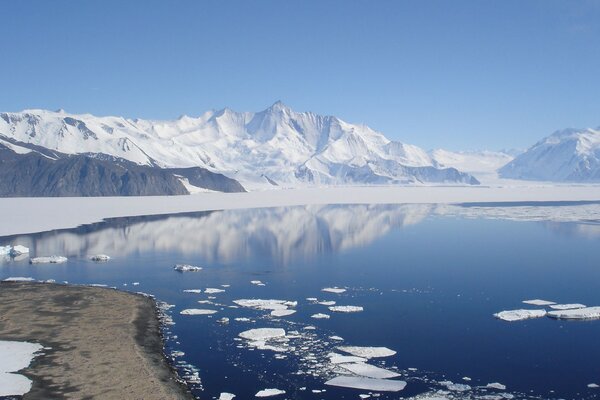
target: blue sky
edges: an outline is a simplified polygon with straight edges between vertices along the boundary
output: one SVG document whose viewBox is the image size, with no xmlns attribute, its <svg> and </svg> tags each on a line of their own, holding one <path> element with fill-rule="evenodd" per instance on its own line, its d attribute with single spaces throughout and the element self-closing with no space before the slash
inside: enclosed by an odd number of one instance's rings
<svg viewBox="0 0 600 400">
<path fill-rule="evenodd" d="M 4 44 L 0 58 L 0 111 L 17 111 L 27 108 L 65 109 L 71 112 L 159 119 L 175 118 L 182 114 L 198 115 L 207 110 L 228 107 L 242 111 L 260 111 L 279 99 L 296 110 L 338 116 L 350 122 L 365 123 L 392 138 L 429 148 L 469 149 L 526 147 L 555 130 L 568 127 L 600 127 L 600 1 L 507 0 L 483 1 L 244 1 L 108 1 L 13 1 L 3 1 L 0 36 Z"/>
</svg>

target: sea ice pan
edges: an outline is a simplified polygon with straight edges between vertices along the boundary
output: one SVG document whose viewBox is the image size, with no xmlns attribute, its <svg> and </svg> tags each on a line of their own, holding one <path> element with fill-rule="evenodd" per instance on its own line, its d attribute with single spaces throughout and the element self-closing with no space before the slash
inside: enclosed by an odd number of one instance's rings
<svg viewBox="0 0 600 400">
<path fill-rule="evenodd" d="M 329 319 L 330 317 L 330 315 L 322 313 L 318 313 L 311 315 L 311 318 L 318 319 Z"/>
<path fill-rule="evenodd" d="M 400 376 L 398 373 L 382 368 L 361 362 L 352 363 L 340 364 L 338 366 L 356 375 L 366 377 L 372 378 L 383 379 L 392 378 Z"/>
<path fill-rule="evenodd" d="M 187 264 L 177 264 L 174 266 L 174 270 L 180 272 L 197 272 L 202 270 L 202 267 L 194 266 Z"/>
<path fill-rule="evenodd" d="M 273 388 L 269 389 L 263 389 L 256 393 L 255 397 L 269 397 L 281 395 L 287 393 L 283 390 Z"/>
<path fill-rule="evenodd" d="M 341 351 L 358 357 L 362 357 L 367 359 L 374 358 L 388 357 L 396 354 L 396 351 L 390 349 L 386 347 L 379 347 L 357 346 L 340 346 L 336 347 Z"/>
<path fill-rule="evenodd" d="M 231 400 L 235 398 L 237 396 L 231 393 L 224 392 L 222 393 L 221 393 L 218 399 L 219 400 Z"/>
<path fill-rule="evenodd" d="M 208 288 L 203 291 L 207 294 L 213 294 L 222 293 L 226 291 L 224 289 L 212 288 Z"/>
<path fill-rule="evenodd" d="M 525 309 L 519 309 L 517 310 L 508 310 L 499 312 L 494 314 L 494 318 L 495 317 L 502 320 L 511 322 L 529 319 L 534 318 L 538 318 L 543 317 L 547 314 L 546 310 L 538 309 L 533 310 Z"/>
<path fill-rule="evenodd" d="M 275 310 L 271 311 L 270 315 L 274 317 L 282 317 L 294 314 L 296 311 L 297 310 L 283 309 L 281 310 Z"/>
<path fill-rule="evenodd" d="M 185 309 L 180 312 L 181 315 L 211 315 L 217 313 L 217 311 L 216 310 L 204 309 Z"/>
<path fill-rule="evenodd" d="M 376 391 L 397 392 L 403 390 L 406 386 L 406 382 L 399 380 L 378 379 L 362 377 L 344 376 L 339 376 L 325 382 L 326 385 L 358 389 Z"/>
<path fill-rule="evenodd" d="M 562 310 L 552 311 L 548 312 L 548 316 L 552 318 L 558 319 L 575 320 L 583 320 L 600 319 L 600 306 L 596 306 L 594 307 L 589 307 L 576 309 Z"/>
<path fill-rule="evenodd" d="M 524 304 L 540 306 L 545 306 L 557 304 L 555 302 L 544 300 L 538 299 L 534 299 L 532 300 L 527 300 L 523 301 Z"/>
<path fill-rule="evenodd" d="M 328 307 L 330 311 L 335 312 L 350 313 L 355 312 L 359 312 L 363 311 L 363 307 L 359 306 L 332 306 Z"/>
<path fill-rule="evenodd" d="M 34 264 L 38 264 L 49 263 L 53 264 L 64 263 L 68 261 L 67 257 L 54 255 L 52 256 L 39 257 L 31 258 L 29 263 Z"/>
<path fill-rule="evenodd" d="M 262 310 L 284 310 L 290 307 L 295 307 L 298 303 L 294 301 L 281 300 L 269 299 L 240 299 L 232 301 L 236 304 L 240 306 Z"/>
<path fill-rule="evenodd" d="M 346 292 L 346 289 L 342 288 L 334 287 L 329 287 L 321 289 L 321 291 L 326 292 L 332 293 L 339 294 Z"/>
<path fill-rule="evenodd" d="M 244 339 L 255 341 L 263 341 L 271 339 L 285 337 L 286 333 L 284 329 L 280 328 L 255 328 L 257 329 L 252 329 L 239 333 L 238 336 Z"/>
<path fill-rule="evenodd" d="M 586 305 L 585 305 L 578 303 L 574 303 L 570 304 L 560 304 L 550 305 L 550 309 L 551 308 L 555 310 L 564 310 L 575 309 L 586 308 Z"/>
</svg>

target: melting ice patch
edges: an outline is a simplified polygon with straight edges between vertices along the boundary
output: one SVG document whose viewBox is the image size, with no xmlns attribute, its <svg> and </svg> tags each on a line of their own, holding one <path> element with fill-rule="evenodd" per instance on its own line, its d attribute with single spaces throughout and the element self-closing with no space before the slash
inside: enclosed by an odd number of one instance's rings
<svg viewBox="0 0 600 400">
<path fill-rule="evenodd" d="M 28 392 L 31 388 L 32 382 L 26 376 L 14 373 L 28 367 L 37 352 L 41 350 L 42 346 L 35 343 L 12 341 L 0 341 L 0 396 L 21 396 Z"/>
<path fill-rule="evenodd" d="M 358 389 L 376 391 L 396 392 L 403 390 L 406 386 L 406 382 L 398 380 L 378 379 L 362 377 L 343 376 L 339 376 L 325 382 L 326 385 Z"/>
<path fill-rule="evenodd" d="M 511 322 L 535 318 L 545 317 L 547 313 L 546 310 L 534 309 L 536 310 L 522 309 L 516 310 L 508 310 L 499 312 L 494 314 L 495 317 L 502 320 Z"/>
</svg>

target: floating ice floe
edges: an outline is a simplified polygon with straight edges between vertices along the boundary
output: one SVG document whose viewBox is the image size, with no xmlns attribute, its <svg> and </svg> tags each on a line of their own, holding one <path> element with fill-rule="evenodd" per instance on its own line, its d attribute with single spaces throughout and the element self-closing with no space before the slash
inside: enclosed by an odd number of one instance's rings
<svg viewBox="0 0 600 400">
<path fill-rule="evenodd" d="M 271 388 L 273 389 L 263 389 L 256 393 L 255 397 L 269 397 L 281 395 L 287 393 L 283 390 L 277 389 Z"/>
<path fill-rule="evenodd" d="M 361 306 L 332 306 L 328 307 L 328 309 L 333 312 L 351 313 L 355 312 L 359 312 L 363 311 L 363 307 Z"/>
<path fill-rule="evenodd" d="M 339 364 L 339 367 L 351 372 L 356 375 L 365 377 L 381 379 L 393 378 L 401 375 L 392 371 L 362 362 L 353 363 Z"/>
<path fill-rule="evenodd" d="M 180 312 L 180 314 L 185 315 L 211 315 L 217 313 L 217 311 L 216 310 L 204 309 L 185 309 Z"/>
<path fill-rule="evenodd" d="M 16 372 L 28 367 L 37 352 L 43 349 L 41 345 L 34 343 L 14 341 L 0 341 L 0 396 L 21 396 L 30 391 L 32 383 L 31 380 L 24 376 L 16 373 Z"/>
<path fill-rule="evenodd" d="M 29 252 L 29 248 L 26 247 L 21 245 L 16 245 L 11 248 L 9 253 L 11 257 L 16 257 L 24 254 L 28 254 Z"/>
<path fill-rule="evenodd" d="M 53 264 L 64 263 L 68 261 L 67 257 L 54 255 L 52 256 L 48 256 L 31 258 L 29 262 L 32 264 L 52 263 Z"/>
<path fill-rule="evenodd" d="M 133 282 L 132 284 L 133 286 L 137 286 L 141 284 L 138 282 Z"/>
<path fill-rule="evenodd" d="M 31 277 L 9 277 L 5 279 L 4 278 L 3 282 L 30 282 L 35 281 L 35 279 Z"/>
<path fill-rule="evenodd" d="M 252 329 L 239 333 L 238 336 L 244 339 L 255 341 L 264 341 L 276 338 L 280 338 L 285 337 L 286 333 L 284 329 L 280 328 L 255 328 L 257 329 Z"/>
<path fill-rule="evenodd" d="M 493 314 L 497 318 L 502 320 L 511 322 L 535 318 L 545 317 L 547 313 L 546 310 L 540 309 L 531 310 L 527 309 L 519 309 L 517 310 L 508 310 Z"/>
<path fill-rule="evenodd" d="M 180 272 L 197 272 L 202 270 L 202 267 L 194 266 L 187 264 L 177 264 L 174 266 L 174 270 Z"/>
<path fill-rule="evenodd" d="M 362 357 L 354 356 L 347 356 L 335 353 L 329 353 L 328 355 L 329 359 L 332 364 L 341 364 L 350 363 L 363 362 L 367 361 L 367 359 Z"/>
<path fill-rule="evenodd" d="M 550 305 L 550 309 L 551 308 L 555 310 L 564 310 L 575 309 L 586 308 L 586 305 L 585 305 L 578 303 L 575 303 L 571 304 L 560 304 Z"/>
<path fill-rule="evenodd" d="M 575 320 L 579 320 L 600 319 L 600 306 L 593 307 L 589 307 L 576 309 L 549 311 L 547 315 L 552 318 L 559 319 Z"/>
<path fill-rule="evenodd" d="M 532 300 L 526 300 L 522 302 L 525 304 L 540 306 L 545 306 L 557 304 L 555 302 L 544 300 L 538 299 L 534 299 Z"/>
<path fill-rule="evenodd" d="M 222 293 L 226 291 L 224 289 L 212 288 L 208 288 L 203 291 L 207 294 L 213 294 Z"/>
<path fill-rule="evenodd" d="M 317 302 L 318 300 L 317 298 L 313 297 L 307 297 L 306 300 L 312 302 Z"/>
<path fill-rule="evenodd" d="M 5 256 L 10 255 L 11 247 L 12 246 L 0 246 L 0 256 Z"/>
<path fill-rule="evenodd" d="M 295 307 L 298 303 L 294 301 L 281 300 L 269 299 L 266 300 L 262 299 L 240 299 L 238 300 L 234 300 L 233 302 L 238 305 L 244 307 L 252 308 L 262 310 L 284 310 L 290 307 Z"/>
<path fill-rule="evenodd" d="M 356 346 L 339 346 L 338 349 L 343 352 L 368 359 L 372 358 L 376 358 L 387 357 L 395 355 L 397 352 L 386 347 L 378 347 Z"/>
<path fill-rule="evenodd" d="M 600 388 L 600 385 L 599 385 L 595 383 L 591 383 L 587 385 L 588 388 L 592 388 L 597 389 L 595 388 Z"/>
<path fill-rule="evenodd" d="M 455 383 L 451 381 L 443 381 L 438 383 L 446 387 L 449 391 L 463 392 L 471 390 L 473 388 L 469 385 L 465 384 Z"/>
<path fill-rule="evenodd" d="M 321 305 L 328 306 L 332 306 L 336 304 L 336 302 L 334 301 L 319 301 L 316 303 Z"/>
<path fill-rule="evenodd" d="M 342 288 L 334 287 L 329 287 L 321 289 L 321 291 L 326 292 L 332 293 L 339 294 L 346 292 L 346 289 Z"/>
<path fill-rule="evenodd" d="M 258 286 L 265 286 L 265 283 L 261 282 L 263 281 L 257 280 L 250 280 L 251 284 Z"/>
<path fill-rule="evenodd" d="M 376 391 L 396 392 L 403 390 L 406 386 L 406 382 L 399 380 L 379 379 L 362 377 L 344 376 L 339 376 L 325 382 L 326 385 L 358 389 Z"/>
<path fill-rule="evenodd" d="M 321 313 L 318 313 L 311 315 L 311 318 L 320 319 L 329 319 L 330 317 L 330 315 Z"/>
<path fill-rule="evenodd" d="M 202 293 L 202 290 L 200 289 L 186 289 L 182 291 L 185 293 L 193 293 L 198 294 Z"/>
<path fill-rule="evenodd" d="M 250 322 L 251 320 L 250 318 L 244 317 L 238 317 L 233 319 L 236 321 L 241 322 Z"/>
<path fill-rule="evenodd" d="M 109 261 L 111 257 L 107 255 L 103 254 L 96 254 L 98 255 L 93 255 L 88 258 L 92 261 L 99 262 L 104 262 Z"/>
<path fill-rule="evenodd" d="M 506 386 L 500 383 L 496 382 L 492 383 L 490 383 L 486 385 L 486 388 L 488 388 L 500 390 L 506 390 Z"/>
<path fill-rule="evenodd" d="M 297 310 L 283 309 L 281 310 L 275 310 L 271 311 L 270 315 L 276 317 L 281 317 L 290 315 L 295 313 L 296 311 Z"/>
<path fill-rule="evenodd" d="M 329 336 L 329 339 L 339 341 L 343 341 L 344 339 L 342 337 L 334 335 L 335 336 Z"/>
<path fill-rule="evenodd" d="M 219 400 L 231 400 L 235 398 L 237 396 L 235 395 L 230 393 L 224 392 L 222 393 L 221 393 L 218 399 Z"/>
</svg>

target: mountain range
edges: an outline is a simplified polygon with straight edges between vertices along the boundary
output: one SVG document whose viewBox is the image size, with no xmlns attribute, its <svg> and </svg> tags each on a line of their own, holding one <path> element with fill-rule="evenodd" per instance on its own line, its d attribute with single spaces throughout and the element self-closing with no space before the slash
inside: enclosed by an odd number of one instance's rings
<svg viewBox="0 0 600 400">
<path fill-rule="evenodd" d="M 0 113 L 0 159 L 4 170 L 0 175 L 0 195 L 122 195 L 183 194 L 204 190 L 238 191 L 279 187 L 294 187 L 316 185 L 394 184 L 443 184 L 478 185 L 480 178 L 499 173 L 502 177 L 516 179 L 593 182 L 600 181 L 599 142 L 600 132 L 596 130 L 568 130 L 555 133 L 518 156 L 511 152 L 455 152 L 439 149 L 428 152 L 416 146 L 392 140 L 365 125 L 350 124 L 336 117 L 294 111 L 281 102 L 277 102 L 261 112 L 236 112 L 228 108 L 207 112 L 198 117 L 182 116 L 175 120 L 161 121 L 71 114 L 64 111 L 30 110 L 12 113 Z"/>
</svg>

